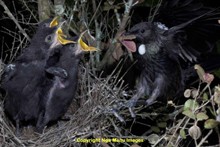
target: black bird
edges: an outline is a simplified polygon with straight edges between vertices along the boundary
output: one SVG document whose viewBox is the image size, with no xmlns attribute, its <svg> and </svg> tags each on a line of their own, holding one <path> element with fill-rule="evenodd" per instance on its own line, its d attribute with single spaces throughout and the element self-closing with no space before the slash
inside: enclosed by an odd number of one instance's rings
<svg viewBox="0 0 220 147">
<path fill-rule="evenodd" d="M 96 51 L 97 49 L 93 47 L 89 46 L 83 42 L 82 37 L 85 32 L 80 35 L 77 44 L 72 44 L 61 47 L 63 48 L 56 49 L 53 55 L 51 55 L 47 62 L 46 69 L 46 75 L 47 79 L 44 85 L 43 96 L 41 104 L 42 109 L 41 110 L 39 119 L 36 127 L 38 132 L 42 132 L 44 128 L 48 123 L 53 122 L 57 120 L 65 114 L 75 96 L 78 80 L 78 68 L 79 62 L 84 52 L 89 51 Z"/>
<path fill-rule="evenodd" d="M 218 24 L 219 14 L 213 9 L 204 7 L 202 4 L 194 2 L 193 0 L 186 0 L 182 1 L 178 0 L 169 0 L 162 3 L 158 11 L 158 15 L 156 16 L 154 21 L 142 22 L 135 25 L 123 35 L 124 37 L 132 35 L 134 39 L 125 39 L 121 42 L 127 49 L 134 53 L 134 56 L 137 61 L 136 65 L 140 71 L 139 81 L 137 85 L 137 92 L 131 99 L 128 104 L 132 117 L 136 117 L 132 110 L 132 109 L 136 104 L 139 98 L 146 96 L 150 97 L 146 101 L 146 105 L 150 105 L 159 99 L 175 98 L 182 94 L 188 75 L 184 75 L 192 65 L 196 63 L 200 63 L 205 55 L 212 52 L 215 41 L 218 39 L 216 34 L 220 34 L 220 25 Z"/>
<path fill-rule="evenodd" d="M 41 104 L 43 108 L 41 111 L 41 113 L 36 127 L 38 132 L 42 132 L 44 128 L 49 122 L 54 121 L 61 117 L 67 110 L 71 103 L 75 95 L 77 84 L 78 65 L 80 60 L 81 54 L 81 52 L 77 52 L 77 45 L 71 44 L 72 45 L 67 45 L 62 48 L 61 48 L 54 53 L 54 55 L 50 57 L 48 62 L 50 62 L 50 60 L 54 60 L 53 58 L 59 57 L 58 61 L 52 66 L 52 65 L 46 69 L 47 75 L 47 79 L 45 85 L 42 87 L 45 87 L 44 90 Z"/>
<path fill-rule="evenodd" d="M 46 62 L 53 50 L 60 46 L 62 47 L 58 40 L 59 34 L 56 32 L 60 29 L 57 23 L 56 25 L 56 20 L 48 19 L 39 24 L 39 26 L 28 48 L 24 49 L 24 51 L 13 63 L 8 65 L 5 69 L 5 71 L 3 75 L 2 84 L 3 89 L 8 93 L 5 99 L 4 108 L 5 111 L 9 116 L 16 124 L 16 134 L 19 135 L 20 131 L 20 127 L 25 123 L 31 123 L 35 124 L 38 118 L 39 113 L 40 109 L 40 99 L 42 96 L 42 84 L 45 79 L 45 70 Z"/>
</svg>

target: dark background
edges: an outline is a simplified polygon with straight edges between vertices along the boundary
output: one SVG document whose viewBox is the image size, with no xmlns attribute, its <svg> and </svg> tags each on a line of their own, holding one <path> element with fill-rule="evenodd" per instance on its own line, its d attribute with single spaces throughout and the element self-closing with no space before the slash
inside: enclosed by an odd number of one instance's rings
<svg viewBox="0 0 220 147">
<path fill-rule="evenodd" d="M 4 12 L 4 10 L 2 6 L 0 6 L 0 46 L 1 44 L 0 58 L 6 63 L 10 62 L 15 59 L 10 56 L 13 53 L 16 57 L 21 52 L 24 47 L 28 45 L 28 41 L 24 38 L 25 39 L 23 43 L 21 45 L 19 40 L 15 41 L 14 37 L 16 33 L 17 35 L 16 37 L 20 37 L 18 36 L 24 37 L 19 30 L 15 24 Z M 38 19 L 38 9 L 37 0 L 31 0 L 25 1 L 28 6 L 36 17 L 34 18 L 27 9 L 27 8 L 24 3 L 24 0 L 23 2 L 19 0 L 3 0 L 11 12 L 18 21 L 21 26 L 27 33 L 30 37 L 32 37 L 34 33 L 38 23 L 38 20 L 36 20 L 36 18 Z M 137 22 L 144 18 L 148 16 L 148 8 L 146 8 L 151 2 L 151 0 L 146 0 L 142 3 L 134 7 L 135 11 L 134 12 L 135 17 L 132 18 L 133 23 Z M 218 0 L 210 0 L 212 1 L 204 0 L 198 0 L 196 1 L 200 1 L 206 6 L 213 7 L 217 8 L 220 7 L 220 1 Z M 120 10 L 119 8 L 119 13 L 123 13 L 124 11 L 122 7 Z M 24 22 L 24 18 L 28 18 L 28 22 Z M 14 32 L 16 32 L 11 34 L 9 34 L 9 31 Z"/>
</svg>

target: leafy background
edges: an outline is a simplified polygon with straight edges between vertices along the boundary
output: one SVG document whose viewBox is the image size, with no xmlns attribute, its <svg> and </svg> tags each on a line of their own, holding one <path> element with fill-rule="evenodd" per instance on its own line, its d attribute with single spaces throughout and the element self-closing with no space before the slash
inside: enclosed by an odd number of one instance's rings
<svg viewBox="0 0 220 147">
<path fill-rule="evenodd" d="M 159 103 L 152 107 L 148 108 L 140 106 L 135 109 L 137 115 L 137 119 L 132 119 L 127 108 L 123 107 L 122 103 L 127 101 L 133 93 L 133 88 L 135 83 L 135 79 L 130 83 L 121 77 L 125 73 L 132 73 L 132 64 L 125 59 L 133 57 L 125 51 L 117 41 L 122 33 L 133 25 L 141 21 L 147 21 L 150 11 L 156 8 L 161 1 L 159 0 L 132 0 L 140 3 L 130 8 L 130 1 L 117 0 L 56 0 L 52 1 L 38 0 L 0 0 L 0 39 L 1 48 L 0 52 L 1 70 L 1 74 L 5 65 L 13 61 L 29 43 L 36 29 L 39 22 L 45 19 L 59 15 L 69 21 L 66 31 L 71 35 L 78 35 L 87 28 L 97 41 L 87 40 L 87 41 L 101 50 L 99 52 L 91 53 L 84 56 L 80 65 L 78 92 L 68 112 L 71 117 L 70 121 L 66 122 L 59 122 L 59 125 L 53 125 L 45 129 L 44 134 L 38 134 L 34 133 L 32 128 L 25 128 L 22 137 L 16 137 L 14 133 L 14 127 L 4 114 L 3 107 L 4 95 L 3 91 L 1 96 L 0 119 L 0 144 L 3 146 L 86 146 L 89 144 L 80 143 L 75 142 L 76 138 L 143 138 L 146 142 L 137 144 L 133 143 L 103 143 L 90 144 L 92 146 L 117 146 L 121 145 L 128 146 L 168 146 L 200 146 L 205 145 L 220 146 L 220 141 L 219 124 L 220 90 L 218 77 L 220 76 L 220 70 L 215 71 L 215 76 L 214 81 L 211 74 L 206 73 L 201 67 L 197 67 L 198 77 L 197 83 L 186 90 L 183 97 L 174 101 L 169 101 L 166 106 Z M 205 6 L 220 7 L 220 1 L 216 0 L 209 1 L 203 0 Z M 127 74 L 129 81 L 133 75 Z M 216 45 L 220 51 L 220 42 Z M 208 80 L 202 77 L 207 74 Z"/>
</svg>

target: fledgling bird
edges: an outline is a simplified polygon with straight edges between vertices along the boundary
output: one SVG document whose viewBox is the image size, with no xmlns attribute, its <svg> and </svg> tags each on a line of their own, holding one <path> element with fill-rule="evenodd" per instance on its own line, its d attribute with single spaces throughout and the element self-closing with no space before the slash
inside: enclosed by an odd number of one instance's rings
<svg viewBox="0 0 220 147">
<path fill-rule="evenodd" d="M 20 133 L 20 127 L 25 123 L 31 123 L 35 124 L 38 118 L 39 113 L 40 109 L 40 99 L 42 96 L 42 84 L 45 79 L 45 70 L 46 62 L 49 57 L 51 52 L 56 48 L 58 48 L 62 45 L 59 41 L 59 33 L 57 33 L 61 27 L 56 23 L 56 19 L 52 20 L 53 19 L 48 19 L 39 24 L 39 26 L 28 48 L 24 49 L 24 51 L 13 63 L 8 65 L 5 69 L 5 71 L 3 75 L 2 84 L 3 89 L 8 93 L 5 99 L 4 108 L 5 111 L 9 116 L 16 124 L 16 134 L 19 135 Z"/>
<path fill-rule="evenodd" d="M 217 21 L 220 17 L 213 9 L 203 7 L 203 5 L 196 3 L 192 0 L 187 1 L 173 0 L 168 1 L 164 1 L 161 5 L 158 11 L 159 15 L 155 16 L 156 21 L 142 22 L 135 25 L 124 34 L 124 36 L 135 36 L 131 39 L 125 39 L 120 42 L 130 51 L 134 53 L 134 56 L 137 61 L 136 65 L 140 71 L 139 81 L 137 85 L 137 92 L 129 101 L 128 106 L 132 116 L 135 117 L 132 109 L 136 104 L 139 98 L 147 96 L 146 105 L 150 105 L 159 99 L 163 99 L 174 98 L 180 96 L 184 89 L 187 75 L 185 75 L 188 67 L 185 65 L 192 65 L 195 63 L 200 63 L 203 55 L 205 55 L 213 50 L 214 42 L 218 39 L 215 34 L 220 34 L 220 26 Z M 170 28 L 169 28 L 162 23 L 166 23 Z"/>
<path fill-rule="evenodd" d="M 60 48 L 58 52 L 58 50 L 56 50 L 55 56 L 59 56 L 59 60 L 57 61 L 55 65 L 51 66 L 46 69 L 47 75 L 47 79 L 45 85 L 43 86 L 44 88 L 43 93 L 44 93 L 42 98 L 41 103 L 43 109 L 41 110 L 39 119 L 36 127 L 38 132 L 42 132 L 44 128 L 50 121 L 54 121 L 61 117 L 66 112 L 72 101 L 74 97 L 76 92 L 77 82 L 78 66 L 81 55 L 76 53 L 76 47 L 75 46 L 71 44 L 72 45 L 67 45 L 62 48 Z M 49 57 L 53 59 L 53 56 Z"/>
<path fill-rule="evenodd" d="M 96 51 L 97 49 L 93 47 L 89 46 L 84 42 L 83 43 L 82 37 L 84 33 L 82 33 L 78 40 L 77 44 L 72 44 L 63 46 L 62 48 L 56 49 L 56 50 L 53 55 L 52 54 L 46 63 L 50 65 L 45 69 L 46 71 L 47 79 L 44 85 L 43 96 L 41 104 L 43 109 L 41 109 L 40 116 L 36 127 L 38 132 L 43 132 L 44 127 L 50 122 L 56 121 L 57 120 L 65 114 L 75 96 L 78 80 L 78 65 L 83 53 L 86 51 Z M 50 63 L 55 63 L 53 64 Z"/>
</svg>

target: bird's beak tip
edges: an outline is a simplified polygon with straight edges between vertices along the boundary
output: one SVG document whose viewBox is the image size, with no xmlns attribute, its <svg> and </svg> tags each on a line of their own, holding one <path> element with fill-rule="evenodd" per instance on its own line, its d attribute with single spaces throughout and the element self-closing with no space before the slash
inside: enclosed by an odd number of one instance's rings
<svg viewBox="0 0 220 147">
<path fill-rule="evenodd" d="M 91 46 L 90 46 L 84 42 L 82 38 L 85 33 L 86 32 L 89 30 L 86 30 L 82 33 L 81 34 L 78 40 L 78 44 L 80 49 L 84 51 L 97 51 L 100 50 L 95 47 Z"/>
<path fill-rule="evenodd" d="M 59 22 L 58 20 L 59 18 L 58 17 L 54 17 L 54 18 L 51 22 L 49 26 L 52 27 L 58 26 Z"/>
<path fill-rule="evenodd" d="M 67 36 L 64 34 L 61 28 L 61 26 L 57 29 L 56 33 L 57 35 L 57 39 L 60 43 L 60 44 L 64 45 L 72 43 L 77 43 L 74 41 L 66 39 Z"/>
</svg>

